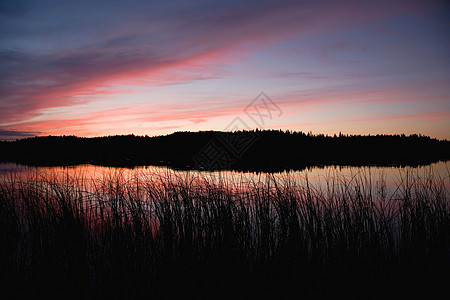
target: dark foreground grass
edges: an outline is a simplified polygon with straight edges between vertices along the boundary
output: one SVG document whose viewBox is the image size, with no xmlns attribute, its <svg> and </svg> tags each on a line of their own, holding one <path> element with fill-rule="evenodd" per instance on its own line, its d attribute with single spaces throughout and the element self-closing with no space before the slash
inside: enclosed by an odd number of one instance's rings
<svg viewBox="0 0 450 300">
<path fill-rule="evenodd" d="M 382 180 L 375 181 L 365 174 L 348 179 L 341 178 L 329 180 L 322 188 L 313 187 L 306 181 L 302 184 L 289 180 L 266 179 L 261 181 L 233 182 L 204 178 L 198 173 L 180 177 L 168 172 L 167 177 L 136 177 L 131 179 L 116 172 L 100 180 L 88 180 L 83 176 L 38 173 L 24 177 L 19 174 L 3 176 L 0 182 L 0 269 L 2 293 L 14 298 L 47 297 L 104 298 L 257 298 L 263 296 L 305 298 L 344 296 L 357 299 L 378 298 L 401 298 L 414 295 L 439 295 L 446 292 L 450 252 L 450 200 L 444 182 L 449 178 L 425 177 L 405 173 L 395 191 L 388 193 Z"/>
</svg>

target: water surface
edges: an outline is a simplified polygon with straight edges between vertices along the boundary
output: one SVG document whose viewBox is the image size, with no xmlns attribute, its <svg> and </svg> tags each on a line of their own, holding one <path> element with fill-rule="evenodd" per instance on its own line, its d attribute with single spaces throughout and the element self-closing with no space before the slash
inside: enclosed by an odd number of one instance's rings
<svg viewBox="0 0 450 300">
<path fill-rule="evenodd" d="M 330 189 L 330 186 L 346 184 L 353 184 L 366 188 L 368 193 L 378 194 L 383 193 L 395 198 L 395 193 L 405 185 L 423 184 L 427 180 L 444 185 L 446 190 L 450 192 L 450 165 L 448 161 L 443 161 L 419 167 L 379 166 L 335 166 L 313 167 L 300 171 L 287 171 L 271 173 L 260 172 L 177 170 L 162 166 L 141 166 L 132 168 L 108 167 L 93 165 L 86 165 L 47 167 L 38 167 L 26 166 L 13 163 L 0 163 L 0 177 L 4 179 L 12 174 L 27 181 L 31 178 L 36 181 L 43 180 L 76 180 L 79 184 L 93 189 L 97 188 L 96 183 L 103 182 L 113 182 L 120 178 L 121 182 L 128 185 L 150 184 L 180 184 L 201 185 L 208 184 L 225 186 L 231 189 L 244 189 L 257 186 L 264 187 L 268 182 L 281 186 L 292 185 L 322 190 Z"/>
</svg>

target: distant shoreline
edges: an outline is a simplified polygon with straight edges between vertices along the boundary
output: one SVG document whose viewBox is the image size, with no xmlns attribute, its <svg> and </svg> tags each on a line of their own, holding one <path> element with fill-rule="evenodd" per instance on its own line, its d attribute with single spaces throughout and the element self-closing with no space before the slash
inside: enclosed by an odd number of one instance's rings
<svg viewBox="0 0 450 300">
<path fill-rule="evenodd" d="M 336 136 L 314 135 L 298 132 L 275 130 L 256 130 L 252 131 L 221 132 L 215 131 L 187 132 L 177 132 L 169 135 L 152 137 L 128 135 L 90 138 L 81 138 L 73 136 L 55 136 L 28 138 L 10 142 L 0 142 L 0 162 L 12 162 L 33 166 L 70 166 L 86 164 L 114 167 L 134 167 L 147 165 L 166 166 L 175 169 L 190 170 L 188 169 L 215 170 L 226 169 L 231 170 L 264 171 L 302 170 L 309 167 L 326 166 L 334 165 L 339 166 L 417 166 L 450 160 L 450 141 L 434 139 L 426 136 L 416 135 L 369 135 L 365 136 L 355 135 L 342 135 Z"/>
</svg>

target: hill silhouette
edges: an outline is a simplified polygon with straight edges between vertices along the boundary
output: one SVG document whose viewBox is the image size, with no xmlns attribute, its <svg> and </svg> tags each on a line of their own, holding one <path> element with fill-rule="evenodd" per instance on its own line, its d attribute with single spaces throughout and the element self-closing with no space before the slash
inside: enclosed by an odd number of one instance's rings
<svg viewBox="0 0 450 300">
<path fill-rule="evenodd" d="M 9 142 L 0 142 L 0 161 L 40 166 L 47 165 L 73 165 L 86 163 L 109 166 L 166 165 L 174 168 L 227 169 L 265 170 L 270 171 L 289 169 L 302 169 L 308 166 L 327 165 L 410 165 L 415 166 L 450 159 L 450 141 L 436 139 L 420 135 L 339 135 L 329 136 L 321 134 L 315 135 L 309 133 L 275 130 L 253 130 L 249 131 L 221 132 L 217 131 L 177 132 L 168 135 L 151 137 L 147 136 L 124 135 L 87 138 L 72 136 L 52 136 L 28 138 Z"/>
</svg>

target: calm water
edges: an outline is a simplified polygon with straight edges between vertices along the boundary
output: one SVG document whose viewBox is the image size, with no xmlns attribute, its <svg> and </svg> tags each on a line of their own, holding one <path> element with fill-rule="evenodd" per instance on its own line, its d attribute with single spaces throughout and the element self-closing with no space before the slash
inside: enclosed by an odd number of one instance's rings
<svg viewBox="0 0 450 300">
<path fill-rule="evenodd" d="M 52 179 L 63 182 L 70 179 L 73 183 L 74 179 L 81 185 L 95 189 L 100 182 L 113 182 L 120 177 L 122 183 L 132 185 L 147 184 L 187 183 L 191 185 L 220 184 L 232 189 L 241 189 L 258 186 L 262 187 L 269 182 L 284 185 L 308 186 L 319 190 L 323 190 L 337 184 L 354 184 L 365 186 L 375 194 L 381 192 L 394 197 L 397 190 L 404 185 L 413 185 L 430 179 L 435 183 L 439 183 L 445 186 L 446 191 L 450 194 L 450 162 L 446 161 L 418 167 L 381 167 L 377 166 L 347 167 L 337 166 L 315 167 L 300 171 L 287 171 L 275 173 L 263 173 L 232 171 L 188 171 L 174 170 L 167 167 L 153 166 L 136 167 L 132 169 L 89 165 L 82 165 L 66 167 L 33 167 L 20 165 L 13 163 L 0 163 L 0 179 L 6 179 L 12 174 L 17 178 L 36 181 Z"/>
</svg>

